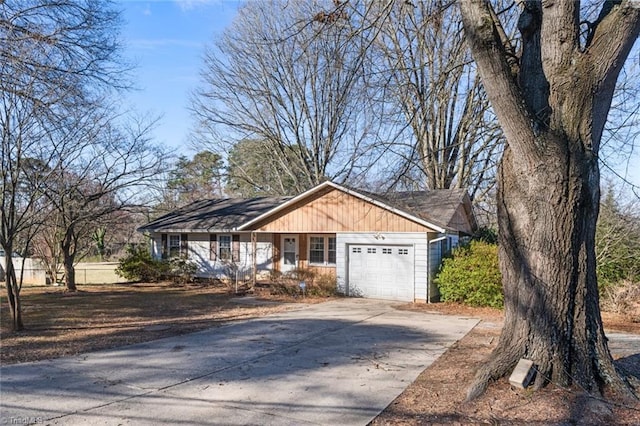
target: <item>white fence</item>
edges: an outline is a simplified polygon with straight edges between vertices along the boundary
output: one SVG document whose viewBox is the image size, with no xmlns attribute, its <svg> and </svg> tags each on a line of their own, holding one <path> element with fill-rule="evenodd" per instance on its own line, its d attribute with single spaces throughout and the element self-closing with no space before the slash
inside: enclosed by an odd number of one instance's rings
<svg viewBox="0 0 640 426">
<path fill-rule="evenodd" d="M 115 270 L 118 266 L 118 262 L 103 262 L 101 263 L 78 263 L 75 268 L 76 284 L 110 284 L 127 281 L 115 274 Z M 26 258 L 23 271 L 23 285 L 28 286 L 35 286 L 48 285 L 52 284 L 52 279 L 48 278 L 46 270 L 40 261 L 36 259 Z M 19 280 L 22 267 L 22 258 L 13 258 L 13 263 Z M 5 259 L 1 257 L 0 262 L 0 281 L 4 281 Z M 62 281 L 63 277 L 61 272 L 57 278 Z"/>
<path fill-rule="evenodd" d="M 17 279 L 20 280 L 22 272 L 22 281 L 24 285 L 43 285 L 47 284 L 46 271 L 40 261 L 30 258 L 13 257 L 12 260 L 13 266 L 16 272 Z M 4 256 L 0 258 L 0 278 L 3 282 L 5 280 L 6 260 Z M 24 268 L 23 265 L 23 260 L 24 262 Z"/>
</svg>

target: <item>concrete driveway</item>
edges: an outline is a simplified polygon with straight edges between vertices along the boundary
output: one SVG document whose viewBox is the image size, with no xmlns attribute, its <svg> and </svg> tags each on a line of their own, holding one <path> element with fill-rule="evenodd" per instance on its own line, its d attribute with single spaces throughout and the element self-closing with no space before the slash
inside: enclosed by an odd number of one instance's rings
<svg viewBox="0 0 640 426">
<path fill-rule="evenodd" d="M 344 299 L 325 303 L 298 307 L 293 310 L 252 320 L 233 323 L 206 331 L 68 358 L 1 367 L 1 383 L 0 424 L 40 423 L 72 425 L 83 424 L 133 425 L 184 424 L 212 425 L 223 424 L 297 425 L 312 424 L 365 425 L 380 412 L 453 343 L 465 335 L 478 321 L 473 319 L 395 310 L 390 302 L 361 299 Z"/>
</svg>

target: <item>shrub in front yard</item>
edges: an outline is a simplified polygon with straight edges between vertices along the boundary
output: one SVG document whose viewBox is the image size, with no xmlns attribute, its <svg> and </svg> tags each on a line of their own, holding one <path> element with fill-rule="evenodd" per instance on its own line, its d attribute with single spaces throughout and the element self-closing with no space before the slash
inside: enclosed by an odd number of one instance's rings
<svg viewBox="0 0 640 426">
<path fill-rule="evenodd" d="M 147 247 L 142 246 L 128 246 L 124 257 L 120 260 L 119 265 L 115 271 L 117 275 L 131 281 L 157 282 L 163 279 L 169 271 L 167 262 L 159 260 L 153 259 Z"/>
<path fill-rule="evenodd" d="M 307 294 L 311 296 L 322 297 L 331 297 L 338 296 L 337 285 L 337 280 L 334 275 L 326 274 L 318 274 L 312 282 L 312 286 L 307 290 Z"/>
<path fill-rule="evenodd" d="M 176 284 L 186 284 L 193 281 L 197 271 L 197 267 L 194 263 L 183 257 L 177 257 L 169 260 L 169 274 L 172 281 Z"/>
<path fill-rule="evenodd" d="M 607 285 L 600 288 L 601 297 L 600 302 L 602 310 L 619 314 L 634 316 L 640 313 L 640 283 L 629 280 L 622 280 L 616 283 Z"/>
<path fill-rule="evenodd" d="M 271 293 L 273 295 L 302 296 L 304 292 L 300 286 L 301 281 L 305 283 L 304 295 L 312 297 L 328 297 L 337 296 L 337 282 L 335 276 L 327 274 L 318 274 L 312 271 L 303 269 L 299 269 L 285 274 L 274 274 L 270 283 Z"/>
<path fill-rule="evenodd" d="M 468 246 L 463 246 L 454 250 L 452 257 L 444 260 L 441 270 L 435 280 L 439 288 L 442 300 L 452 302 L 458 302 L 474 306 L 486 306 L 498 308 L 502 308 L 504 301 L 497 255 L 497 245 L 473 240 Z"/>
</svg>

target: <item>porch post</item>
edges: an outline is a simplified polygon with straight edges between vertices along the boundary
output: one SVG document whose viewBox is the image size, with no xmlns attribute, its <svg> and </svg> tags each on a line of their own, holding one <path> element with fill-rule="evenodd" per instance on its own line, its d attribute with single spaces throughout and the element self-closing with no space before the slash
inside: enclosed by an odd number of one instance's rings
<svg viewBox="0 0 640 426">
<path fill-rule="evenodd" d="M 255 287 L 257 279 L 257 236 L 256 234 L 253 230 L 251 233 L 252 267 L 252 286 Z"/>
</svg>

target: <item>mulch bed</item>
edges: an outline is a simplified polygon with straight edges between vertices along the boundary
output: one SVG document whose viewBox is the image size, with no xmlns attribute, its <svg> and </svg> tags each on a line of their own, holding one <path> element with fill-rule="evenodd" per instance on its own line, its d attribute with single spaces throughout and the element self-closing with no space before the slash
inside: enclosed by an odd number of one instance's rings
<svg viewBox="0 0 640 426">
<path fill-rule="evenodd" d="M 375 425 L 467 425 L 474 424 L 533 425 L 640 425 L 640 402 L 627 400 L 607 394 L 607 401 L 592 398 L 577 389 L 565 389 L 551 385 L 538 392 L 514 389 L 505 378 L 491 384 L 483 396 L 469 403 L 465 403 L 466 391 L 473 379 L 475 372 L 495 347 L 500 334 L 503 318 L 501 311 L 484 308 L 475 309 L 464 306 L 447 304 L 409 305 L 406 309 L 470 316 L 483 319 L 476 327 L 428 368 L 370 424 Z M 606 328 L 640 334 L 640 323 L 634 322 L 627 316 L 604 313 Z M 617 363 L 640 380 L 640 348 L 638 348 L 639 355 L 619 359 Z"/>
</svg>

